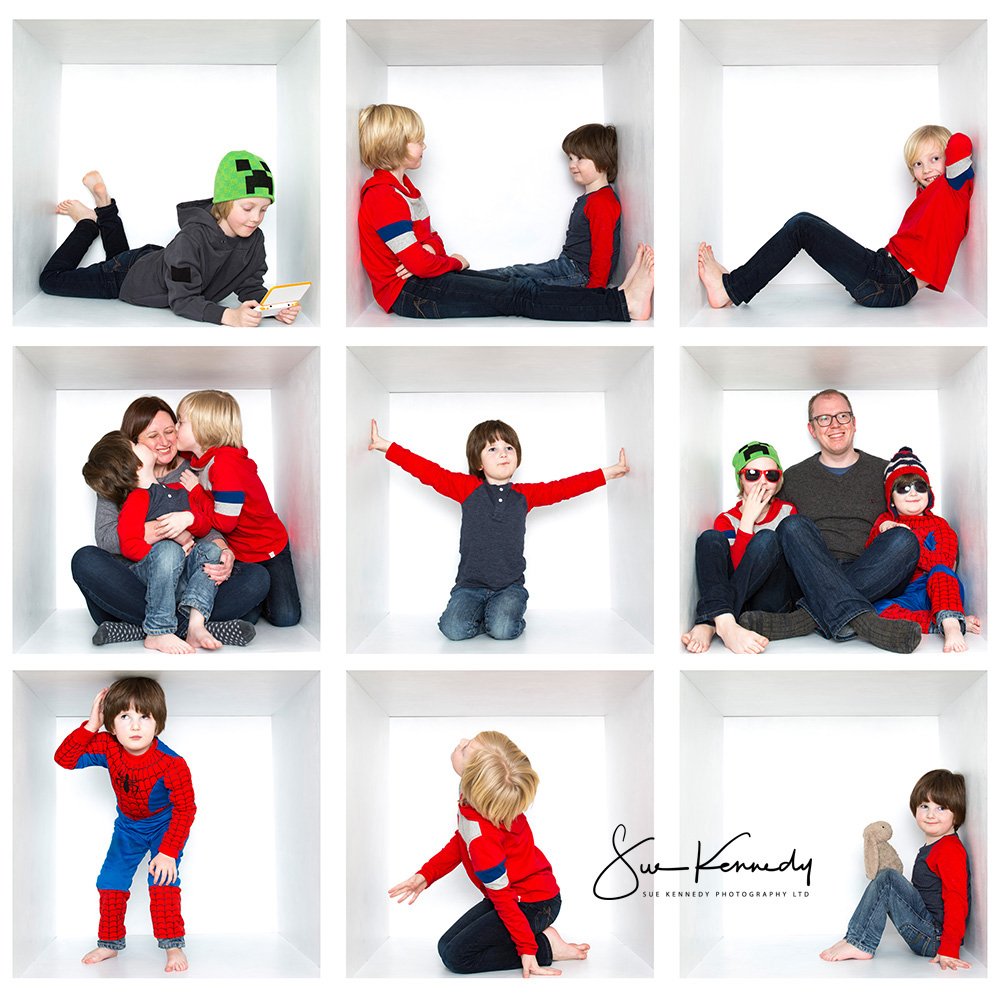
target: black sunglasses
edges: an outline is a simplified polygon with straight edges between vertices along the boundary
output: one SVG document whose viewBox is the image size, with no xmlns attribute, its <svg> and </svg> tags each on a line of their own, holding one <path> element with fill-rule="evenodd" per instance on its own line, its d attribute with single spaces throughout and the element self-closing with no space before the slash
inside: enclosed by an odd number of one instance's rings
<svg viewBox="0 0 1000 1000">
<path fill-rule="evenodd" d="M 916 480 L 916 481 L 905 485 L 893 487 L 893 492 L 902 495 L 906 495 L 912 490 L 923 495 L 929 491 L 928 484 L 922 480 Z"/>
</svg>

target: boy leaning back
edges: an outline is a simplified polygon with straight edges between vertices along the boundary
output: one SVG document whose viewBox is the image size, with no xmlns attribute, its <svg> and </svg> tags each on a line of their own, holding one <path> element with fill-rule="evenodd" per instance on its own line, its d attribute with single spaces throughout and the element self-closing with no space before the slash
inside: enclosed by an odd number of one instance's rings
<svg viewBox="0 0 1000 1000">
<path fill-rule="evenodd" d="M 107 768 L 117 800 L 117 815 L 108 854 L 96 881 L 101 904 L 97 946 L 83 957 L 83 964 L 93 965 L 114 957 L 125 948 L 125 914 L 134 873 L 148 852 L 151 859 L 148 868 L 149 900 L 153 931 L 160 947 L 166 951 L 165 972 L 184 972 L 188 967 L 180 902 L 179 865 L 196 810 L 190 773 L 186 762 L 158 739 L 168 717 L 163 689 L 156 681 L 139 676 L 119 679 L 94 697 L 89 718 L 65 738 L 55 753 L 55 763 L 69 770 L 95 766 Z"/>
<path fill-rule="evenodd" d="M 460 560 L 457 578 L 447 606 L 438 623 L 441 632 L 450 640 L 470 639 L 484 632 L 496 640 L 516 639 L 523 631 L 528 593 L 524 586 L 524 544 L 526 515 L 533 507 L 553 504 L 579 496 L 630 472 L 623 448 L 615 465 L 548 483 L 511 484 L 522 455 L 519 439 L 513 428 L 499 420 L 484 421 L 470 430 L 466 447 L 469 474 L 451 472 L 381 437 L 376 422 L 372 420 L 369 450 L 383 452 L 387 459 L 442 495 L 461 503 Z"/>
</svg>

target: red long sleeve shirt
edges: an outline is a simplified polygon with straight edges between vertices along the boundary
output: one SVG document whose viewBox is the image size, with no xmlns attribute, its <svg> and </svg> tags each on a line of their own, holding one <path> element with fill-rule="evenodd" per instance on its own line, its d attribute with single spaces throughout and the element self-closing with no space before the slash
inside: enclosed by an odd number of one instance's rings
<svg viewBox="0 0 1000 1000">
<path fill-rule="evenodd" d="M 587 288 L 598 288 L 607 286 L 618 259 L 620 247 L 621 205 L 613 189 L 608 185 L 591 193 L 580 196 L 574 205 L 570 218 L 563 250 L 588 276 Z"/>
<path fill-rule="evenodd" d="M 921 848 L 915 859 L 911 880 L 928 910 L 942 928 L 938 952 L 942 955 L 955 958 L 959 957 L 960 947 L 964 937 L 970 902 L 970 873 L 968 855 L 957 834 L 951 834 Z"/>
<path fill-rule="evenodd" d="M 729 510 L 719 514 L 712 527 L 726 536 L 729 540 L 731 547 L 730 553 L 732 562 L 734 568 L 738 566 L 747 547 L 754 534 L 761 530 L 774 530 L 783 519 L 798 512 L 793 504 L 780 500 L 775 497 L 770 502 L 767 510 L 762 520 L 754 524 L 753 532 L 749 533 L 741 530 L 739 526 L 742 518 L 742 500 Z"/>
<path fill-rule="evenodd" d="M 145 541 L 145 523 L 171 510 L 181 511 L 190 510 L 195 518 L 188 530 L 196 537 L 202 537 L 210 531 L 212 526 L 205 515 L 191 505 L 187 492 L 178 482 L 147 488 L 137 488 L 130 493 L 122 507 L 118 519 L 118 535 L 121 554 L 132 561 L 140 561 L 148 554 L 152 546 Z M 151 489 L 164 492 L 157 492 L 156 499 L 167 500 L 153 508 Z"/>
</svg>

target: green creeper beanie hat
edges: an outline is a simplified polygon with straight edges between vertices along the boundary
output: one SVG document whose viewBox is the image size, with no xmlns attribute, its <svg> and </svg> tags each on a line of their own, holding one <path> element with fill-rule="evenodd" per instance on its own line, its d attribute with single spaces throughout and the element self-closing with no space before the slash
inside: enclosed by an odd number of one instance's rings
<svg viewBox="0 0 1000 1000">
<path fill-rule="evenodd" d="M 213 198 L 214 204 L 232 201 L 248 197 L 261 197 L 274 201 L 273 175 L 265 161 L 245 150 L 229 151 L 222 159 L 216 173 Z"/>
<path fill-rule="evenodd" d="M 750 462 L 760 458 L 771 458 L 775 463 L 780 471 L 784 471 L 776 450 L 771 445 L 757 441 L 752 441 L 741 447 L 734 455 L 732 461 L 738 489 L 742 488 L 740 473 Z"/>
</svg>

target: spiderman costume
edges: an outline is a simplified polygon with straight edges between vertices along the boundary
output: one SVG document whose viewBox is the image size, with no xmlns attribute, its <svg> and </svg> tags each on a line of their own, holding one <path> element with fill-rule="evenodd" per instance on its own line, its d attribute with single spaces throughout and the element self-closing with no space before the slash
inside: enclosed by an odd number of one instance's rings
<svg viewBox="0 0 1000 1000">
<path fill-rule="evenodd" d="M 110 847 L 96 883 L 100 897 L 99 946 L 117 951 L 126 947 L 124 918 L 134 873 L 148 851 L 152 859 L 161 853 L 177 860 L 178 869 L 196 809 L 190 773 L 186 762 L 157 738 L 142 754 L 129 754 L 109 732 L 90 732 L 84 723 L 65 738 L 55 753 L 55 762 L 68 770 L 100 765 L 108 770 L 117 801 L 118 811 Z M 155 885 L 152 874 L 148 876 L 152 927 L 160 948 L 184 948 L 184 927 L 180 906 L 180 878 L 168 885 Z"/>
</svg>

